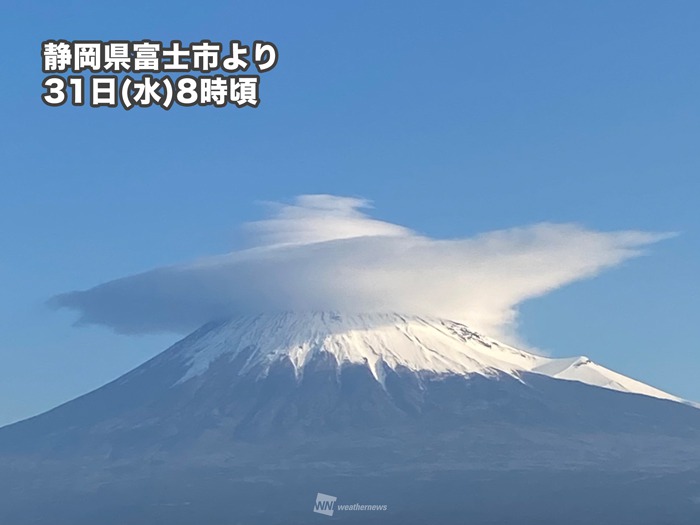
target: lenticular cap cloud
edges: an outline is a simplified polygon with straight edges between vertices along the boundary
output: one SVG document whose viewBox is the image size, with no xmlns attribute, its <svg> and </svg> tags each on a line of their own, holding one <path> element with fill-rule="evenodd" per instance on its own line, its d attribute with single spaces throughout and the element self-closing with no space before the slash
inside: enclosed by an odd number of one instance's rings
<svg viewBox="0 0 700 525">
<path fill-rule="evenodd" d="M 464 321 L 493 336 L 512 335 L 518 304 L 575 281 L 590 277 L 642 253 L 645 247 L 670 235 L 637 231 L 596 232 L 575 224 L 544 223 L 485 233 L 470 238 L 436 239 L 420 235 L 405 227 L 374 219 L 364 212 L 370 203 L 362 199 L 325 195 L 306 195 L 297 197 L 291 204 L 269 204 L 270 217 L 245 226 L 252 239 L 252 247 L 186 264 L 158 268 L 101 284 L 85 291 L 75 291 L 56 296 L 50 302 L 54 307 L 74 309 L 79 315 L 77 324 L 105 325 L 121 333 L 188 332 L 208 322 L 241 314 L 288 311 L 397 312 L 439 316 Z"/>
</svg>

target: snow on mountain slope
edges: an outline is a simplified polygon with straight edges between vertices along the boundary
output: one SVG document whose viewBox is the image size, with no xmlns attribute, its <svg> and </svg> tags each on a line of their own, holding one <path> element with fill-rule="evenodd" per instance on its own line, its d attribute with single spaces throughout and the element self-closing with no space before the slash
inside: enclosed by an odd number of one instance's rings
<svg viewBox="0 0 700 525">
<path fill-rule="evenodd" d="M 173 355 L 185 362 L 187 371 L 178 382 L 182 383 L 207 371 L 212 363 L 223 356 L 231 359 L 245 357 L 239 373 L 264 376 L 275 362 L 288 358 L 294 366 L 297 376 L 303 375 L 305 365 L 314 357 L 324 352 L 332 355 L 338 363 L 365 364 L 378 382 L 383 383 L 385 365 L 392 369 L 403 368 L 417 372 L 465 375 L 478 374 L 486 377 L 507 374 L 518 378 L 521 373 L 531 372 L 558 379 L 577 381 L 600 387 L 680 402 L 684 400 L 603 367 L 584 357 L 559 359 L 545 357 L 522 351 L 472 331 L 466 325 L 453 321 L 413 315 L 385 314 L 356 314 L 350 315 L 328 312 L 305 314 L 284 313 L 242 317 L 206 327 L 175 345 Z"/>
<path fill-rule="evenodd" d="M 584 356 L 576 358 L 551 359 L 531 371 L 546 375 L 553 378 L 578 381 L 592 385 L 620 391 L 641 394 L 653 397 L 681 402 L 685 402 L 684 400 L 660 390 L 601 366 Z"/>
</svg>

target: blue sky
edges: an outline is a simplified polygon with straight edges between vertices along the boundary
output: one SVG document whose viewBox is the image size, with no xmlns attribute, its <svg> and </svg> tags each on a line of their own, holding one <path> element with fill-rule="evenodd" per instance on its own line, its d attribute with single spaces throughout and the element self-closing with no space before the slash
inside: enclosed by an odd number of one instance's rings
<svg viewBox="0 0 700 525">
<path fill-rule="evenodd" d="M 697 58 L 700 6 L 693 2 L 353 2 L 209 2 L 125 2 L 119 3 L 5 2 L 2 36 L 3 50 L 0 231 L 0 423 L 26 417 L 99 386 L 157 353 L 178 337 L 171 335 L 126 337 L 102 328 L 73 328 L 73 313 L 49 311 L 43 304 L 49 297 L 148 269 L 230 250 L 239 243 L 238 224 L 260 217 L 259 200 L 287 200 L 303 192 L 361 196 L 375 201 L 374 215 L 439 239 L 546 221 L 575 222 L 597 230 L 679 231 L 680 236 L 653 246 L 648 254 L 592 279 L 565 287 L 521 307 L 520 329 L 530 343 L 557 355 L 585 354 L 604 365 L 687 398 L 699 399 L 700 297 L 696 273 L 700 259 L 699 185 L 700 75 Z M 280 48 L 280 64 L 263 77 L 259 109 L 174 108 L 131 111 L 66 107 L 48 108 L 41 103 L 40 42 L 50 38 L 91 39 L 269 40 Z"/>
</svg>

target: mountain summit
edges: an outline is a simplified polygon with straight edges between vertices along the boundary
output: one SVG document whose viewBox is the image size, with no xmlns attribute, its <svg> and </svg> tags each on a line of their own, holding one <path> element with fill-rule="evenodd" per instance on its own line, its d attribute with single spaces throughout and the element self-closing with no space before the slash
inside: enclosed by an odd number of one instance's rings
<svg viewBox="0 0 700 525">
<path fill-rule="evenodd" d="M 414 315 L 325 313 L 251 315 L 207 324 L 146 363 L 105 386 L 43 414 L 0 429 L 0 523 L 43 525 L 245 523 L 307 523 L 313 517 L 310 504 L 319 492 L 350 502 L 384 503 L 391 510 L 379 516 L 336 515 L 333 519 L 346 522 L 407 523 L 516 523 L 575 523 L 691 524 L 699 514 L 700 411 L 683 400 L 595 364 L 585 357 L 554 359 L 522 351 L 475 332 L 460 322 Z"/>
</svg>

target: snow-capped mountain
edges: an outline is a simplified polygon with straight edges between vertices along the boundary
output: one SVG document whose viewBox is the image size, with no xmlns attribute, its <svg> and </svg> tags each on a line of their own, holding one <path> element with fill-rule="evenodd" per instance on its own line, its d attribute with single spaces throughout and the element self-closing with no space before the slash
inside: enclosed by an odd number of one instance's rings
<svg viewBox="0 0 700 525">
<path fill-rule="evenodd" d="M 461 323 L 424 316 L 392 314 L 365 314 L 345 315 L 329 311 L 302 315 L 287 313 L 243 317 L 209 326 L 192 339 L 188 339 L 173 349 L 173 353 L 188 363 L 187 373 L 178 381 L 184 381 L 206 372 L 215 361 L 223 357 L 232 360 L 243 354 L 247 356 L 239 373 L 267 374 L 273 364 L 285 360 L 291 362 L 297 375 L 303 374 L 304 367 L 315 357 L 328 353 L 339 365 L 354 364 L 367 366 L 377 381 L 383 384 L 386 367 L 393 370 L 400 368 L 422 373 L 491 376 L 506 374 L 516 377 L 525 372 L 532 372 L 559 379 L 571 380 L 605 388 L 683 402 L 680 398 L 600 366 L 584 356 L 572 358 L 554 359 L 519 350 L 478 333 Z"/>
<path fill-rule="evenodd" d="M 16 525 L 129 525 L 217 523 L 308 523 L 313 517 L 310 504 L 317 492 L 337 495 L 340 501 L 388 504 L 391 513 L 370 516 L 342 515 L 333 517 L 343 522 L 408 523 L 516 523 L 541 523 L 690 524 L 700 515 L 700 411 L 683 400 L 595 364 L 585 357 L 554 359 L 522 351 L 482 335 L 455 321 L 400 314 L 286 313 L 244 317 L 207 324 L 146 363 L 105 386 L 43 414 L 0 429 L 0 522 Z"/>
</svg>

